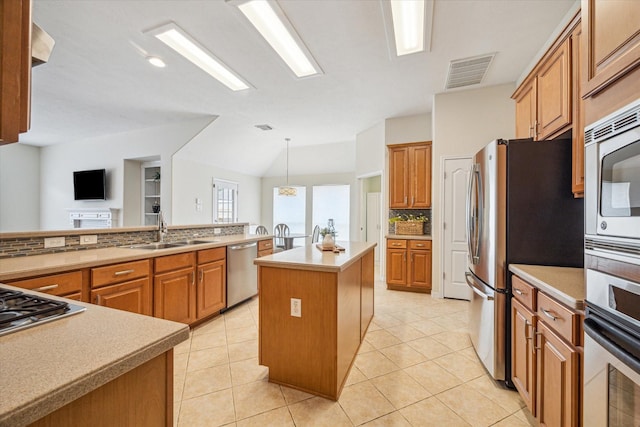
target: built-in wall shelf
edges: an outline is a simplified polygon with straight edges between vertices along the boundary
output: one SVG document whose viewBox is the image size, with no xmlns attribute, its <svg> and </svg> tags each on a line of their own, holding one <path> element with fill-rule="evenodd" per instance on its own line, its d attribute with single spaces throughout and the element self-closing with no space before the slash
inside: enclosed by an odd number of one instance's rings
<svg viewBox="0 0 640 427">
<path fill-rule="evenodd" d="M 161 168 L 159 162 L 142 163 L 142 203 L 143 207 L 142 212 L 142 220 L 144 225 L 156 225 L 158 213 L 161 208 Z"/>
</svg>

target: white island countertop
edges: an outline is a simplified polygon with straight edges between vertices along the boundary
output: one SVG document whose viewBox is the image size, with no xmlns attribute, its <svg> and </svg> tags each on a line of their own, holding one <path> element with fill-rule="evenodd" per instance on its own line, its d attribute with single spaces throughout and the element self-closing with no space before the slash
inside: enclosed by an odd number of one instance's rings
<svg viewBox="0 0 640 427">
<path fill-rule="evenodd" d="M 73 304 L 87 307 L 85 311 L 53 321 L 5 335 L 0 336 L 0 426 L 20 426 L 29 424 L 107 383 L 123 374 L 164 353 L 189 337 L 189 328 L 184 324 L 70 300 L 65 300 Z M 41 294 L 52 299 L 63 299 L 52 296 Z"/>
<path fill-rule="evenodd" d="M 343 241 L 336 241 L 336 244 L 346 250 L 336 253 L 329 251 L 323 251 L 317 248 L 315 244 L 303 246 L 261 257 L 254 260 L 254 264 L 265 267 L 273 267 L 315 271 L 338 272 L 343 271 L 351 264 L 357 260 L 366 252 L 376 246 L 376 243 Z"/>
</svg>

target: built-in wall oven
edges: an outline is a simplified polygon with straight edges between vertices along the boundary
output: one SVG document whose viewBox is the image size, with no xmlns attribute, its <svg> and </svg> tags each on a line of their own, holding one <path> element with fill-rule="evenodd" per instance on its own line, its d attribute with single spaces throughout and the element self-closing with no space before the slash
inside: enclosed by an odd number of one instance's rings
<svg viewBox="0 0 640 427">
<path fill-rule="evenodd" d="M 584 357 L 584 400 L 583 404 L 584 426 L 636 427 L 640 425 L 640 284 L 598 271 L 588 269 L 586 274 L 587 284 L 587 307 L 584 325 L 585 334 Z"/>
</svg>

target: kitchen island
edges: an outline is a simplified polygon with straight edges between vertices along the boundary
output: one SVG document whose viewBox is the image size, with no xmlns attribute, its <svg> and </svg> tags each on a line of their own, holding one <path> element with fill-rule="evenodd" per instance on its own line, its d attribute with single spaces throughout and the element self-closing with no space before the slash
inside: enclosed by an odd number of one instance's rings
<svg viewBox="0 0 640 427">
<path fill-rule="evenodd" d="M 269 367 L 269 381 L 335 400 L 339 397 L 362 340 L 373 316 L 374 306 L 374 244 L 363 242 L 336 242 L 345 250 L 338 253 L 320 250 L 314 245 L 308 245 L 257 259 L 260 312 L 259 325 L 259 364 Z"/>
<path fill-rule="evenodd" d="M 5 335 L 0 338 L 0 426 L 51 425 L 90 425 L 95 426 L 122 425 L 173 426 L 173 347 L 189 337 L 188 325 L 70 300 L 73 304 L 87 307 L 84 312 Z M 63 299 L 48 295 L 49 299 Z"/>
</svg>

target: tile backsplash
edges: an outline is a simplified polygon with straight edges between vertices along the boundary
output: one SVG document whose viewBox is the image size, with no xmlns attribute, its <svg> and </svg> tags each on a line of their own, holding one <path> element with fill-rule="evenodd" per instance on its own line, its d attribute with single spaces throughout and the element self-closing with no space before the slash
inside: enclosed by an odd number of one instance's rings
<svg viewBox="0 0 640 427">
<path fill-rule="evenodd" d="M 44 236 L 34 232 L 32 236 L 4 238 L 0 236 L 0 258 L 5 258 L 45 254 L 92 249 L 142 244 L 155 241 L 157 231 L 147 229 L 127 231 L 115 228 L 113 232 L 105 232 L 105 230 L 78 230 L 78 234 L 74 234 L 74 230 L 66 230 L 59 235 L 65 237 L 65 245 L 61 247 L 44 248 L 44 237 L 51 237 L 51 232 Z M 205 238 L 223 235 L 245 234 L 245 224 L 235 224 L 227 225 L 217 224 L 212 226 L 176 227 L 170 227 L 164 237 L 164 241 L 171 242 L 196 238 Z M 81 235 L 97 235 L 97 244 L 80 245 Z M 220 229 L 220 234 L 214 234 L 214 229 Z"/>
</svg>

